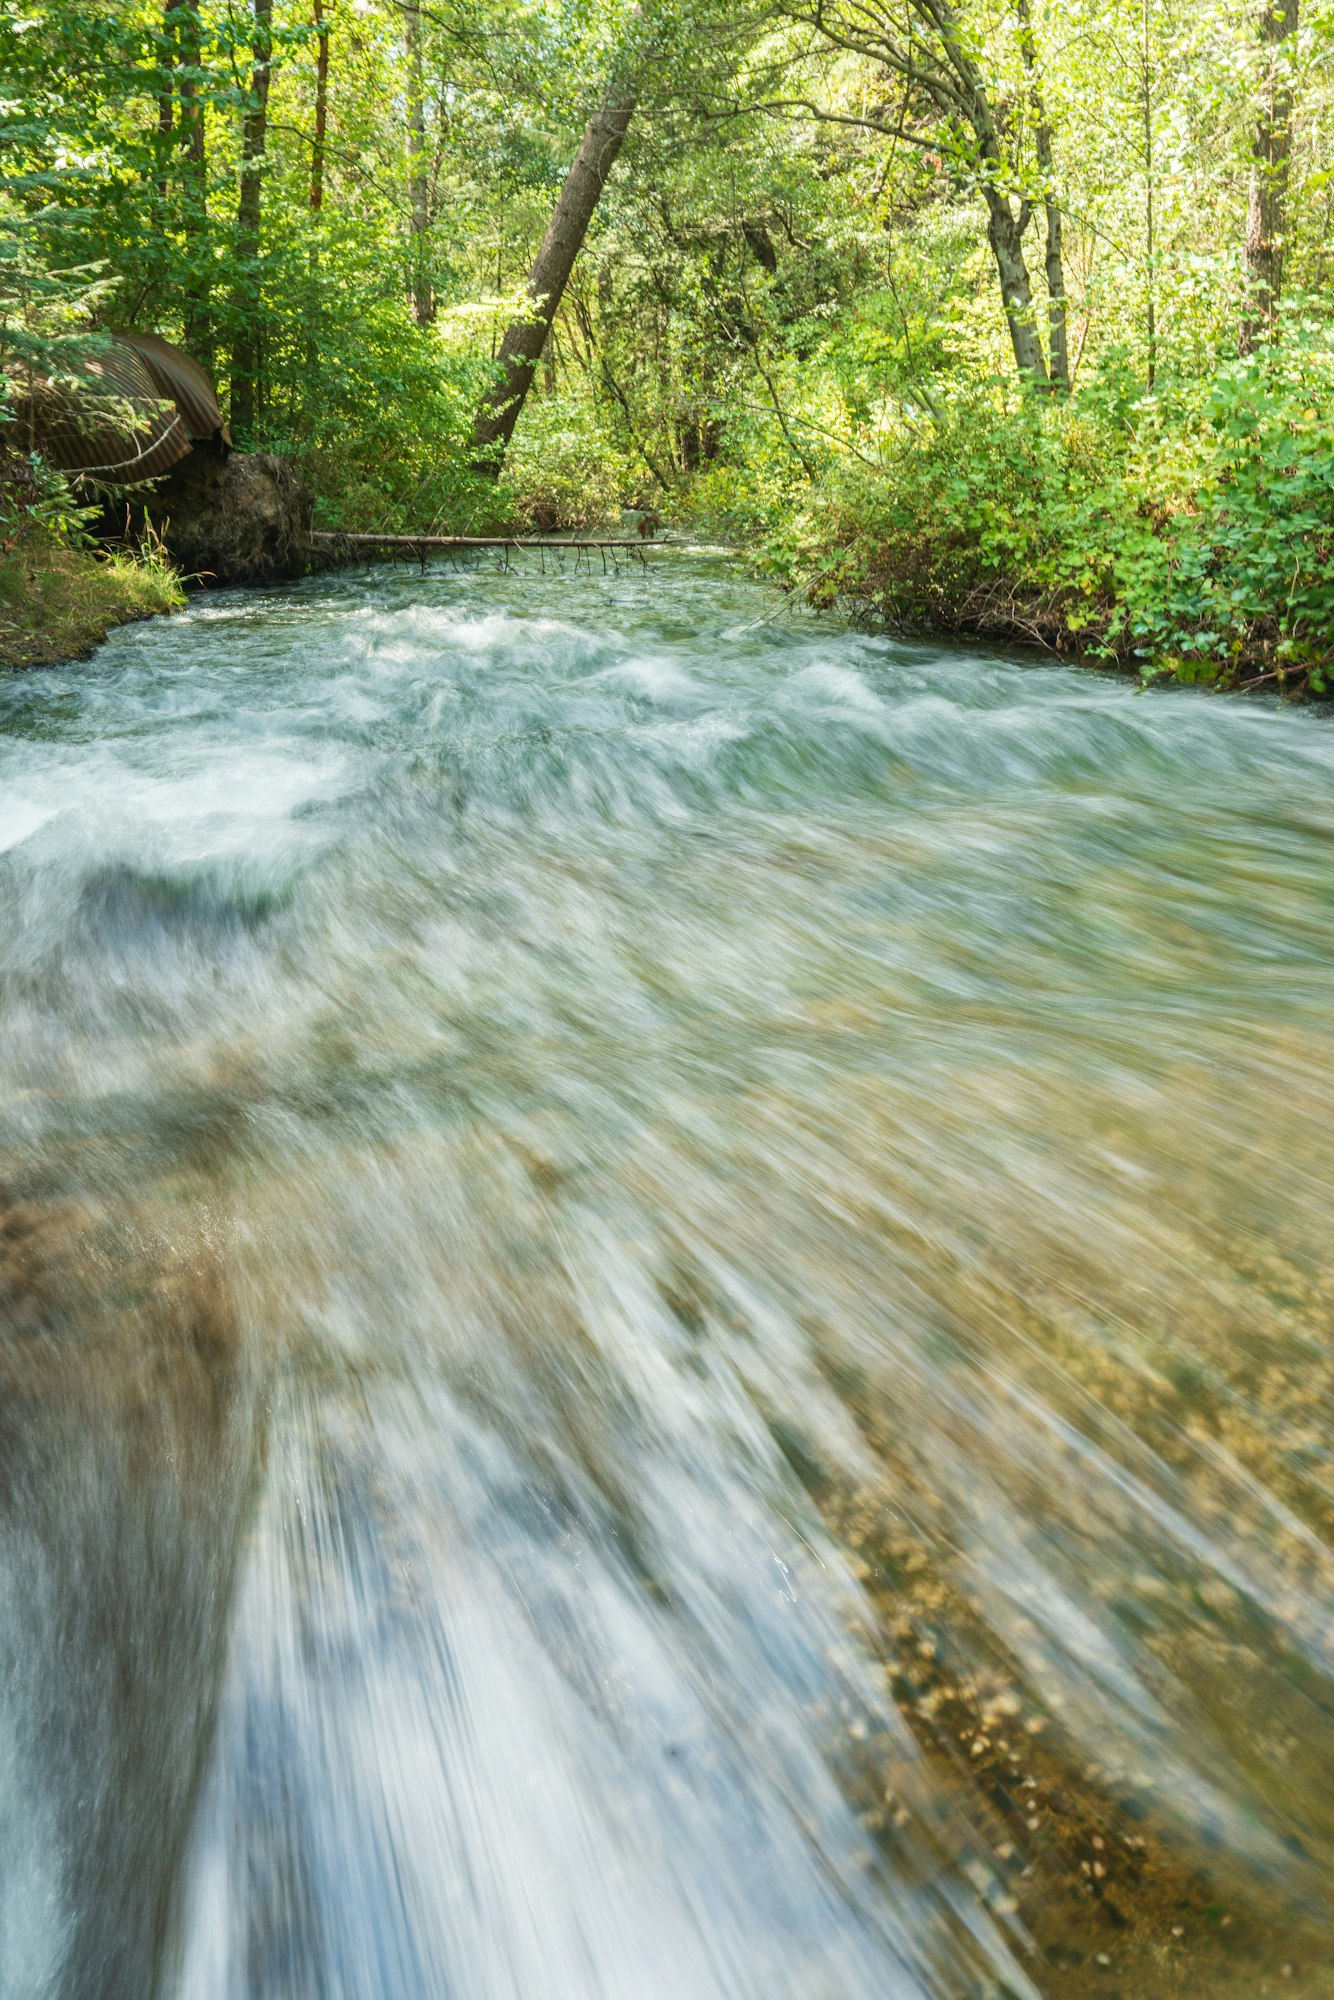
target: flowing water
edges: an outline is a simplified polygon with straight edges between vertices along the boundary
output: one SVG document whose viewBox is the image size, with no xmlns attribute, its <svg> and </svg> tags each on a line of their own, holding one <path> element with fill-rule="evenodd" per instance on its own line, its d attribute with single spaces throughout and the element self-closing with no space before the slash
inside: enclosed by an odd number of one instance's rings
<svg viewBox="0 0 1334 2000">
<path fill-rule="evenodd" d="M 20 2000 L 881 2000 L 1334 1992 L 1334 1436 L 1329 1197 L 1334 1145 L 1334 735 L 1320 717 L 853 633 L 683 552 L 627 576 L 369 574 L 196 602 L 184 616 L 117 635 L 91 662 L 0 685 L 0 1996 Z"/>
</svg>

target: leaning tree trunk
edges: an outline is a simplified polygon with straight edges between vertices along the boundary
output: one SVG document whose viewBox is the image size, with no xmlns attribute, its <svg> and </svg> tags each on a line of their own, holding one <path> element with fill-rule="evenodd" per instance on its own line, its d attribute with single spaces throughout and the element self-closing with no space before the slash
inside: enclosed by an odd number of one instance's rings
<svg viewBox="0 0 1334 2000">
<path fill-rule="evenodd" d="M 260 244 L 262 172 L 267 130 L 267 116 L 272 48 L 272 0 L 253 0 L 253 69 L 242 137 L 242 162 L 237 213 L 236 260 L 239 300 L 232 345 L 230 415 L 232 426 L 243 433 L 252 431 L 257 412 L 260 348 L 258 267 Z"/>
<path fill-rule="evenodd" d="M 1245 244 L 1248 302 L 1240 333 L 1240 352 L 1250 353 L 1258 340 L 1272 334 L 1282 286 L 1287 197 L 1291 148 L 1292 80 L 1289 60 L 1298 25 L 1298 0 L 1266 0 L 1259 33 L 1267 56 L 1267 70 L 1254 134 Z"/>
<path fill-rule="evenodd" d="M 531 316 L 510 325 L 503 338 L 499 358 L 502 373 L 479 412 L 473 429 L 474 466 L 494 478 L 498 473 L 574 263 L 633 114 L 635 99 L 632 88 L 615 87 L 589 122 L 527 282 L 534 309 Z"/>
</svg>

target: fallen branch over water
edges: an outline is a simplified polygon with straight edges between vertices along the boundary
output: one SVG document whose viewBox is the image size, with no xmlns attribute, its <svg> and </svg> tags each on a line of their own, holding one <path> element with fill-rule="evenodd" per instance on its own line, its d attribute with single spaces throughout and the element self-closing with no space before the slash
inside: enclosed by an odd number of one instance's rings
<svg viewBox="0 0 1334 2000">
<path fill-rule="evenodd" d="M 310 545 L 323 549 L 387 547 L 411 550 L 487 549 L 568 550 L 623 549 L 641 551 L 648 547 L 664 547 L 669 545 L 638 538 L 560 539 L 493 536 L 385 534 L 361 532 L 315 531 L 308 536 Z"/>
</svg>

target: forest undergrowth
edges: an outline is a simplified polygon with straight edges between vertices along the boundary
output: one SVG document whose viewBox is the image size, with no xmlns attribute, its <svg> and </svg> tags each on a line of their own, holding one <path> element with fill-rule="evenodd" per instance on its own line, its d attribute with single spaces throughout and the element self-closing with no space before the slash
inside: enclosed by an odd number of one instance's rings
<svg viewBox="0 0 1334 2000">
<path fill-rule="evenodd" d="M 761 529 L 767 566 L 823 603 L 841 595 L 868 603 L 897 629 L 974 634 L 1130 668 L 1143 678 L 1231 686 L 1273 683 L 1283 692 L 1328 693 L 1334 660 L 1334 350 L 1316 322 L 1307 320 L 1285 343 L 1224 364 L 1212 378 L 1168 384 L 1152 394 L 1115 366 L 1067 401 L 1014 396 L 1001 385 L 967 386 L 875 464 L 846 457 L 811 488 L 771 510 L 739 481 L 722 512 L 723 523 L 747 539 Z"/>
</svg>

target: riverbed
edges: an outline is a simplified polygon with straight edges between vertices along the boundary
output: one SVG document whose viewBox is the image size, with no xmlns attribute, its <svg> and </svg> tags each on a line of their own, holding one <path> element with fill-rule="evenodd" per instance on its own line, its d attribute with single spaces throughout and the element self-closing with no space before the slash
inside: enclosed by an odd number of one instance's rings
<svg viewBox="0 0 1334 2000">
<path fill-rule="evenodd" d="M 1321 716 L 854 631 L 684 550 L 630 568 L 374 571 L 195 599 L 182 616 L 116 633 L 91 661 L 0 683 L 0 1997 L 33 2000 L 952 2000 L 967 1996 L 1334 1994 L 1334 1356 L 1329 1221 L 1334 1162 L 1334 734 Z"/>
</svg>

